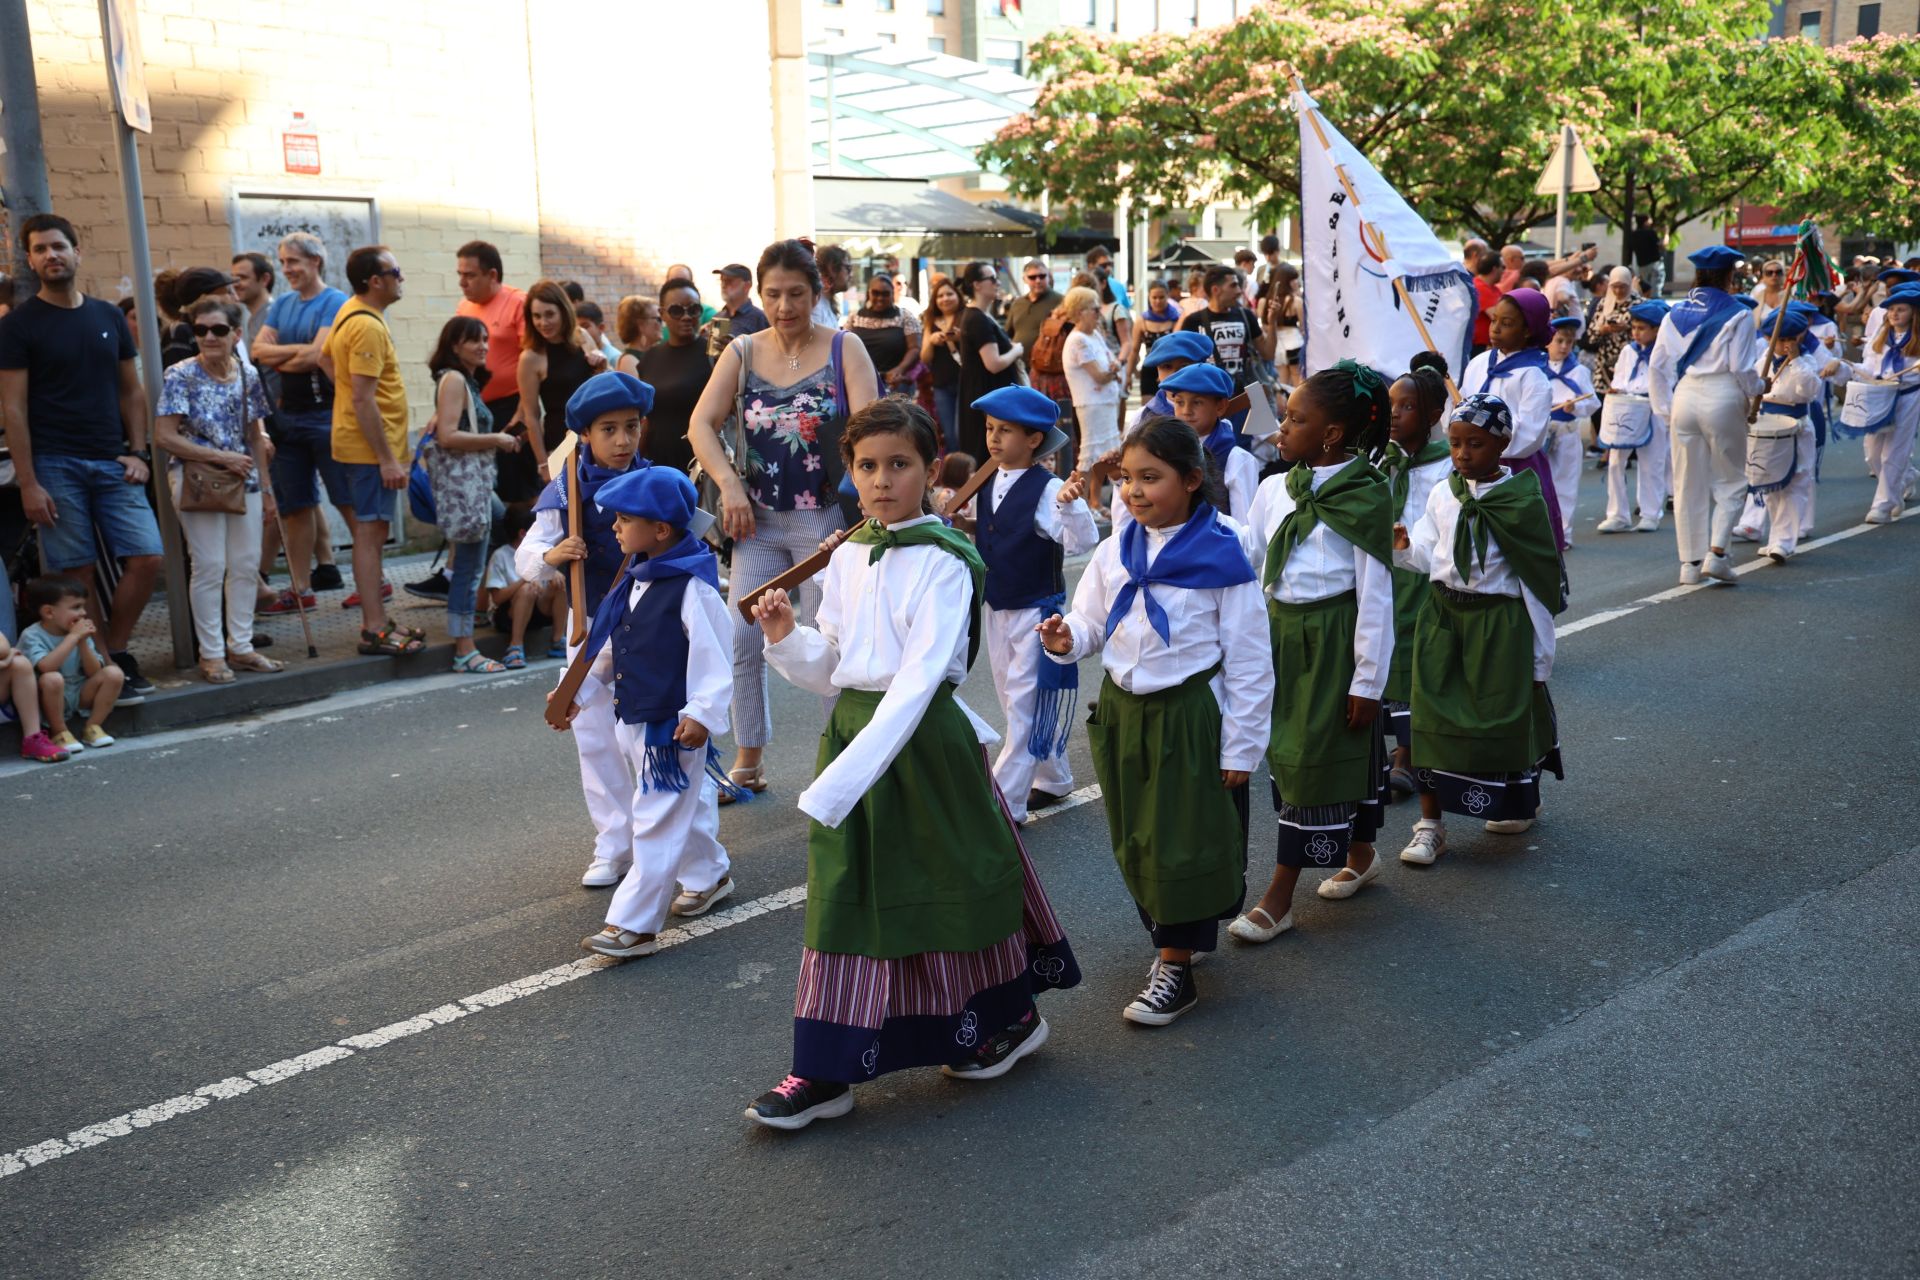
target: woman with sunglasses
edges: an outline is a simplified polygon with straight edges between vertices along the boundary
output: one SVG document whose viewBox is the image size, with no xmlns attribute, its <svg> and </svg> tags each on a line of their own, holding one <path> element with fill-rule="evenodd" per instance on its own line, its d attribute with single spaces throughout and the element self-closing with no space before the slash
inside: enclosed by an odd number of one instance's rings
<svg viewBox="0 0 1920 1280">
<path fill-rule="evenodd" d="M 692 416 L 713 371 L 706 344 L 698 335 L 704 306 L 698 289 L 691 280 L 677 278 L 663 286 L 658 302 L 666 324 L 666 341 L 655 344 L 638 359 L 636 376 L 654 388 L 655 400 L 645 425 L 642 450 L 649 462 L 687 472 L 695 456 L 688 438 Z"/>
<path fill-rule="evenodd" d="M 259 479 L 274 452 L 263 428 L 269 405 L 258 372 L 235 352 L 246 316 L 242 306 L 228 298 L 204 297 L 189 308 L 188 321 L 198 354 L 166 369 L 155 421 L 155 439 L 167 454 L 176 507 L 180 504 L 185 462 L 210 464 L 245 479 L 244 508 L 240 513 L 179 510 L 178 515 L 191 560 L 189 599 L 200 657 L 199 668 L 208 683 L 231 683 L 236 670 L 269 673 L 285 666 L 254 651 L 252 642 L 264 515 L 272 510 L 272 493 L 263 490 Z"/>
<path fill-rule="evenodd" d="M 1760 282 L 1750 290 L 1750 296 L 1760 303 L 1756 314 L 1767 314 L 1784 305 L 1789 296 L 1785 266 L 1779 259 L 1770 259 L 1762 264 L 1760 271 Z"/>
</svg>

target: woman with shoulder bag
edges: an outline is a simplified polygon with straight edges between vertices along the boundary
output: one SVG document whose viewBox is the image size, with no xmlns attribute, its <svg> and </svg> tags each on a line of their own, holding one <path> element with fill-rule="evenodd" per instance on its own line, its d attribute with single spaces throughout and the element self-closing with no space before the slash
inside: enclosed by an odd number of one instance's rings
<svg viewBox="0 0 1920 1280">
<path fill-rule="evenodd" d="M 838 490 L 843 471 L 838 445 L 845 418 L 875 400 L 878 380 L 864 344 L 811 317 L 824 286 L 810 242 L 790 239 L 769 246 L 758 259 L 758 288 L 771 328 L 733 341 L 722 354 L 690 420 L 688 440 L 705 474 L 719 487 L 725 536 L 734 540 L 728 597 L 733 618 L 734 726 L 736 757 L 729 776 L 736 785 L 758 792 L 767 787 L 761 756 L 772 733 L 760 626 L 743 621 L 737 608 L 740 597 L 812 555 L 844 523 Z M 798 614 L 811 619 L 821 588 L 812 581 L 795 592 Z M 730 460 L 719 433 L 738 409 L 734 459 Z"/>
<path fill-rule="evenodd" d="M 428 365 L 436 381 L 434 413 L 428 429 L 432 439 L 424 450 L 438 525 L 452 546 L 446 626 L 456 648 L 451 669 L 464 673 L 496 673 L 507 668 L 479 653 L 474 644 L 474 609 L 496 505 L 497 454 L 517 452 L 521 444 L 517 436 L 494 432 L 492 415 L 479 394 L 487 379 L 488 329 L 478 317 L 456 316 L 444 325 Z"/>
<path fill-rule="evenodd" d="M 258 481 L 274 450 L 263 429 L 269 405 L 258 375 L 236 351 L 246 318 L 243 308 L 231 299 L 207 297 L 192 305 L 188 320 L 197 355 L 166 368 L 155 420 L 155 440 L 167 453 L 175 503 L 192 562 L 189 598 L 204 679 L 217 685 L 234 681 L 234 671 L 277 672 L 285 665 L 255 652 L 252 643 L 263 517 L 273 500 Z"/>
</svg>

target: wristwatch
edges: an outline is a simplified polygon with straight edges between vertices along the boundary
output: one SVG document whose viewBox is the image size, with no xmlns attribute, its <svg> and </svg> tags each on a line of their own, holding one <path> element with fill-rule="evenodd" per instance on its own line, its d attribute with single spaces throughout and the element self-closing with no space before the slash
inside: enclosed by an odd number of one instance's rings
<svg viewBox="0 0 1920 1280">
<path fill-rule="evenodd" d="M 148 466 L 152 464 L 151 449 L 141 448 L 143 449 L 128 449 L 119 456 L 135 458 Z"/>
</svg>

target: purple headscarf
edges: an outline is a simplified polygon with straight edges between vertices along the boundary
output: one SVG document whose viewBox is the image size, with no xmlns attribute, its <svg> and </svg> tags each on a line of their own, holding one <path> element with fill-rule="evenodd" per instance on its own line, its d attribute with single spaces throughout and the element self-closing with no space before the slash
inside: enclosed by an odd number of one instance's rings
<svg viewBox="0 0 1920 1280">
<path fill-rule="evenodd" d="M 1518 287 L 1505 294 L 1505 300 L 1511 300 L 1520 310 L 1527 324 L 1531 346 L 1542 347 L 1547 345 L 1552 336 L 1551 319 L 1552 306 L 1542 292 L 1528 287 Z"/>
</svg>

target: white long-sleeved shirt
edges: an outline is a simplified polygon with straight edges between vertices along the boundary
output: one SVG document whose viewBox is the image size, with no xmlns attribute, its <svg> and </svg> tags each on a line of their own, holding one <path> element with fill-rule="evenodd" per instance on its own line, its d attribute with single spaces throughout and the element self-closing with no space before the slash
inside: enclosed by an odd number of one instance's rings
<svg viewBox="0 0 1920 1280">
<path fill-rule="evenodd" d="M 873 563 L 871 545 L 848 542 L 837 548 L 821 576 L 822 596 L 816 627 L 798 626 L 781 641 L 765 645 L 766 660 L 794 685 L 827 697 L 844 688 L 884 692 L 869 723 L 799 796 L 799 808 L 827 827 L 837 827 L 898 756 L 919 725 L 942 682 L 958 685 L 965 677 L 973 584 L 967 565 L 948 550 L 931 544 L 891 548 Z M 998 736 L 968 709 L 968 715 L 982 741 L 996 741 Z M 894 530 L 937 521 L 938 517 L 924 516 L 890 525 Z"/>
<path fill-rule="evenodd" d="M 1407 501 L 1395 521 L 1411 529 L 1423 514 L 1434 485 L 1441 483 L 1453 469 L 1453 459 L 1449 456 L 1409 469 Z"/>
<path fill-rule="evenodd" d="M 1100 541 L 1098 528 L 1084 497 L 1062 505 L 1057 498 L 1065 483 L 1056 475 L 1048 480 L 1035 506 L 1034 527 L 1039 536 L 1061 545 L 1067 555 L 1078 555 L 1089 551 Z M 992 499 L 997 512 L 1016 481 L 1025 474 L 1025 469 L 1001 468 L 991 482 Z M 964 510 L 965 516 L 976 521 L 979 517 L 979 500 L 977 496 L 969 500 Z"/>
<path fill-rule="evenodd" d="M 1453 560 L 1454 538 L 1463 507 L 1445 480 L 1433 488 L 1421 520 L 1409 529 L 1410 547 L 1395 554 L 1395 560 L 1404 567 L 1427 573 L 1432 581 L 1460 591 L 1521 597 L 1533 626 L 1533 679 L 1542 683 L 1551 677 L 1556 635 L 1552 613 L 1515 574 L 1500 551 L 1497 540 L 1489 538 L 1485 565 L 1474 558 L 1471 579 L 1461 579 Z M 1504 467 L 1495 479 L 1468 483 L 1475 498 L 1511 478 L 1513 473 Z"/>
<path fill-rule="evenodd" d="M 687 701 L 678 714 L 707 728 L 710 736 L 727 733 L 730 725 L 729 713 L 733 690 L 732 659 L 732 624 L 725 601 L 710 585 L 700 579 L 690 579 L 682 596 L 680 621 L 688 642 L 687 669 L 685 675 Z M 613 644 L 609 640 L 595 657 L 577 700 L 582 709 L 604 698 L 613 699 Z M 627 602 L 630 610 L 655 583 L 646 581 L 631 583 Z"/>
<path fill-rule="evenodd" d="M 1767 412 L 1771 404 L 1807 406 L 1824 396 L 1825 384 L 1820 374 L 1825 362 L 1823 351 L 1817 354 L 1802 353 L 1787 361 L 1774 371 L 1771 389 L 1766 392 L 1758 415 L 1748 434 L 1763 436 L 1795 435 L 1806 423 L 1806 418 L 1792 419 Z M 1764 381 L 1771 364 L 1770 358 L 1761 360 L 1759 370 Z"/>
<path fill-rule="evenodd" d="M 1600 404 L 1590 371 L 1576 356 L 1569 367 L 1563 372 L 1550 364 L 1550 410 L 1570 400 L 1574 401 L 1566 410 L 1574 416 L 1570 420 L 1551 422 L 1550 429 L 1558 433 L 1575 430 L 1580 419 L 1588 417 L 1599 410 Z"/>
<path fill-rule="evenodd" d="M 1472 358 L 1458 386 L 1462 396 L 1483 393 L 1498 395 L 1507 405 L 1515 425 L 1512 440 L 1504 456 L 1510 459 L 1524 459 L 1537 452 L 1547 439 L 1553 401 L 1548 376 L 1538 368 L 1526 367 L 1508 371 L 1490 382 L 1488 372 L 1492 360 L 1501 353 L 1489 349 Z"/>
<path fill-rule="evenodd" d="M 1689 367 L 1689 375 L 1731 374 L 1739 384 L 1742 394 L 1750 398 L 1759 394 L 1761 387 L 1755 364 L 1756 325 L 1753 316 L 1742 309 L 1722 326 L 1702 353 Z M 1670 420 L 1672 400 L 1679 380 L 1677 364 L 1692 343 L 1692 335 L 1681 336 L 1670 314 L 1662 320 L 1650 362 L 1649 395 L 1654 414 L 1663 420 Z"/>
<path fill-rule="evenodd" d="M 1141 695 L 1163 691 L 1219 664 L 1221 669 L 1208 683 L 1222 711 L 1221 769 L 1252 772 L 1268 748 L 1274 680 L 1269 632 L 1257 580 L 1225 588 L 1191 589 L 1159 584 L 1150 589 L 1168 617 L 1170 640 L 1163 642 L 1146 617 L 1144 590 L 1139 592 L 1111 636 L 1104 635 L 1108 614 L 1129 578 L 1120 561 L 1120 537 L 1116 535 L 1099 544 L 1078 585 L 1066 620 L 1074 643 L 1069 655 L 1047 654 L 1055 662 L 1074 662 L 1098 652 L 1107 673 L 1122 690 Z M 1149 566 L 1185 524 L 1160 529 L 1144 528 Z M 1238 535 L 1239 527 L 1226 516 L 1220 522 Z"/>
<path fill-rule="evenodd" d="M 1646 354 L 1647 358 L 1643 360 L 1633 344 L 1629 343 L 1620 350 L 1609 386 L 1611 391 L 1637 395 L 1649 395 L 1651 368 L 1651 347 Z"/>
<path fill-rule="evenodd" d="M 1383 693 L 1394 649 L 1393 592 L 1390 567 L 1366 553 L 1320 521 L 1298 543 L 1267 594 L 1285 604 L 1307 604 L 1352 591 L 1357 595 L 1359 609 L 1354 640 L 1354 673 L 1349 688 L 1350 696 L 1378 700 Z M 1242 545 L 1257 571 L 1264 567 L 1269 545 L 1284 520 L 1297 506 L 1287 489 L 1285 473 L 1267 478 L 1259 488 L 1252 511 L 1242 531 Z M 1313 468 L 1314 491 L 1349 463 Z"/>
<path fill-rule="evenodd" d="M 543 557 L 567 537 L 565 509 L 537 511 L 533 523 L 514 552 L 514 566 L 521 579 L 536 587 L 542 587 L 561 578 L 561 571 L 548 564 Z"/>
</svg>

